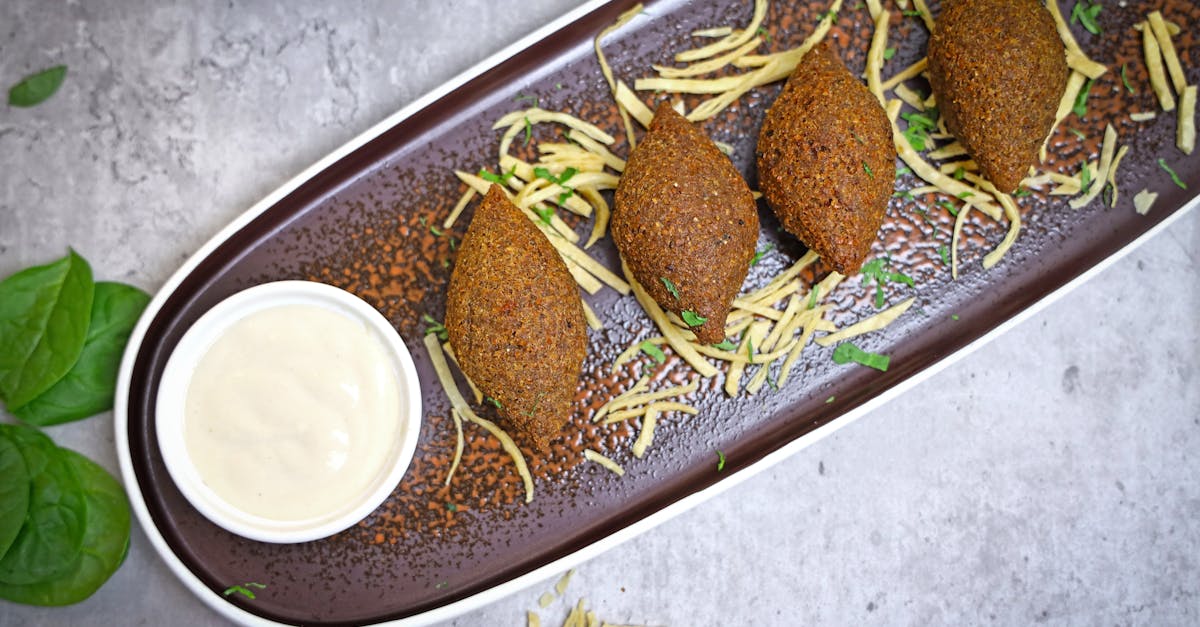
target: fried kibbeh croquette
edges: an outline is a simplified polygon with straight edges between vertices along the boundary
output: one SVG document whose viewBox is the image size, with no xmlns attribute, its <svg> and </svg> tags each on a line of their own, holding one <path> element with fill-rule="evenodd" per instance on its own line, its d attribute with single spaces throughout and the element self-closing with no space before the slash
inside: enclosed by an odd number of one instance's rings
<svg viewBox="0 0 1200 627">
<path fill-rule="evenodd" d="M 461 368 L 498 410 L 499 414 L 542 451 L 569 420 L 587 346 L 586 324 L 576 284 L 558 253 L 531 221 L 509 200 L 500 187 L 493 184 L 477 209 L 460 246 L 456 265 L 448 287 L 445 327 Z"/>
<path fill-rule="evenodd" d="M 841 274 L 856 274 L 865 259 L 881 225 L 894 186 L 896 153 L 890 123 L 874 95 L 847 70 L 830 46 L 823 43 L 804 55 L 766 115 L 757 142 L 757 164 L 760 190 L 786 230 L 819 254 L 823 261 Z"/>
<path fill-rule="evenodd" d="M 664 102 L 658 106 L 648 132 L 631 154 L 616 191 L 611 224 L 612 239 L 636 280 L 663 309 L 677 313 L 692 329 L 701 343 L 710 344 L 725 340 L 725 322 L 732 303 L 742 285 L 755 252 L 759 223 L 754 197 L 738 171 L 705 134 Z"/>
<path fill-rule="evenodd" d="M 946 125 L 978 165 L 982 174 L 1000 190 L 1008 193 L 1016 189 L 1036 160 L 1042 143 L 1054 125 L 1058 102 L 1066 86 L 1069 73 L 1063 46 L 1052 16 L 1039 0 L 945 0 L 928 45 L 928 69 L 931 86 Z"/>
</svg>

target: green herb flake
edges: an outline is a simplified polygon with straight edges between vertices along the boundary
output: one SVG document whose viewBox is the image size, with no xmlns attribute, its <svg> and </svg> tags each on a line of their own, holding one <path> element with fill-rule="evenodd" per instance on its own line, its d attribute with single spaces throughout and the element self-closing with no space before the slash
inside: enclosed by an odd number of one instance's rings
<svg viewBox="0 0 1200 627">
<path fill-rule="evenodd" d="M 766 381 L 771 390 L 774 392 L 780 391 L 778 385 L 774 377 L 768 374 Z"/>
<path fill-rule="evenodd" d="M 1070 128 L 1067 130 L 1081 140 L 1086 140 L 1087 136 L 1081 130 Z"/>
<path fill-rule="evenodd" d="M 524 119 L 524 145 L 528 145 L 530 143 L 532 135 L 532 125 L 527 115 Z"/>
<path fill-rule="evenodd" d="M 736 350 L 737 346 L 735 343 L 728 339 L 726 339 L 718 344 L 713 345 L 713 348 L 721 350 L 730 351 Z"/>
<path fill-rule="evenodd" d="M 531 209 L 538 215 L 541 222 L 548 226 L 552 223 L 552 219 L 555 213 L 553 208 L 549 207 L 541 208 L 535 206 Z"/>
<path fill-rule="evenodd" d="M 952 216 L 957 217 L 958 213 L 958 210 L 953 203 L 948 200 L 943 199 L 937 202 L 936 204 L 947 210 Z"/>
<path fill-rule="evenodd" d="M 774 249 L 774 244 L 768 244 L 762 248 L 756 251 L 755 255 L 751 258 L 750 266 L 754 266 L 769 252 Z"/>
<path fill-rule="evenodd" d="M 852 362 L 886 372 L 889 366 L 890 356 L 864 351 L 851 342 L 845 342 L 837 346 L 833 354 L 833 361 L 841 366 Z"/>
<path fill-rule="evenodd" d="M 435 588 L 439 589 L 443 589 L 449 586 L 448 582 L 443 581 L 443 582 L 436 583 Z"/>
<path fill-rule="evenodd" d="M 826 19 L 835 20 L 838 14 L 838 12 L 831 9 L 820 13 L 817 16 L 818 22 Z"/>
<path fill-rule="evenodd" d="M 972 192 L 968 191 L 965 191 L 960 193 L 956 197 L 960 199 L 966 199 L 976 195 Z"/>
<path fill-rule="evenodd" d="M 1074 103 L 1072 110 L 1078 117 L 1083 118 L 1087 112 L 1087 102 L 1090 90 L 1094 81 L 1090 78 L 1080 90 Z"/>
<path fill-rule="evenodd" d="M 458 512 L 458 507 L 455 503 L 451 502 L 446 502 L 445 507 L 448 511 L 453 512 Z"/>
<path fill-rule="evenodd" d="M 820 289 L 819 285 L 817 285 L 810 291 L 807 305 L 807 309 L 811 310 L 816 307 Z"/>
<path fill-rule="evenodd" d="M 681 312 L 681 317 L 686 324 L 691 327 L 695 327 L 703 325 L 707 321 L 706 317 L 701 316 L 690 310 L 685 310 Z"/>
<path fill-rule="evenodd" d="M 964 180 L 966 171 L 962 166 L 957 166 L 952 175 L 954 179 L 959 180 Z"/>
<path fill-rule="evenodd" d="M 943 264 L 948 266 L 951 265 L 951 261 L 949 249 L 946 245 L 942 245 L 937 248 L 937 252 L 939 255 Z"/>
<path fill-rule="evenodd" d="M 1170 166 L 1168 166 L 1163 158 L 1159 158 L 1157 161 L 1158 165 L 1170 176 L 1175 185 L 1183 189 L 1188 189 L 1187 185 Z"/>
<path fill-rule="evenodd" d="M 723 452 L 717 449 L 716 453 L 718 457 L 717 467 L 717 471 L 719 472 L 723 471 L 726 462 L 726 458 Z"/>
<path fill-rule="evenodd" d="M 960 319 L 958 315 L 956 314 L 952 314 L 951 316 L 952 320 L 957 321 Z"/>
<path fill-rule="evenodd" d="M 504 408 L 499 400 L 490 396 L 484 397 L 487 402 L 493 405 L 498 409 Z"/>
<path fill-rule="evenodd" d="M 639 346 L 640 351 L 652 358 L 656 363 L 661 364 L 665 362 L 665 354 L 661 348 L 648 340 L 640 343 Z"/>
<path fill-rule="evenodd" d="M 917 10 L 906 10 L 902 11 L 902 16 L 913 17 L 921 17 L 921 12 Z"/>
<path fill-rule="evenodd" d="M 884 50 L 883 57 L 884 60 L 891 60 L 895 55 L 898 50 L 894 47 L 890 47 Z"/>
<path fill-rule="evenodd" d="M 449 247 L 451 251 L 456 251 L 459 242 L 457 238 L 451 236 L 449 239 Z"/>
<path fill-rule="evenodd" d="M 240 594 L 251 600 L 256 600 L 256 594 L 248 588 L 265 589 L 267 586 L 263 584 L 254 582 L 248 582 L 242 585 L 233 585 L 223 591 L 224 596 L 229 596 L 233 594 Z"/>
<path fill-rule="evenodd" d="M 540 97 L 533 95 L 519 94 L 513 98 L 517 102 L 525 102 L 529 103 L 532 107 L 540 107 Z"/>
<path fill-rule="evenodd" d="M 1070 20 L 1072 24 L 1079 22 L 1086 30 L 1094 35 L 1100 35 L 1102 32 L 1096 21 L 1103 7 L 1098 3 L 1087 2 L 1087 0 L 1078 0 L 1072 10 Z"/>
<path fill-rule="evenodd" d="M 1033 193 L 1029 189 L 1025 188 L 1018 188 L 1013 194 L 1014 197 L 1020 198 L 1029 196 Z"/>
<path fill-rule="evenodd" d="M 896 170 L 896 177 L 900 177 L 900 176 L 908 174 L 912 174 L 912 170 L 907 167 L 901 167 Z"/>
<path fill-rule="evenodd" d="M 759 27 L 756 32 L 756 35 L 761 36 L 766 44 L 771 42 L 771 36 L 765 27 Z"/>
<path fill-rule="evenodd" d="M 1124 86 L 1130 94 L 1136 94 L 1136 91 L 1129 81 L 1127 74 L 1127 64 L 1123 64 L 1121 70 L 1120 75 Z"/>
<path fill-rule="evenodd" d="M 678 301 L 681 297 L 678 289 L 672 281 L 666 277 L 660 277 L 661 281 L 670 294 Z"/>
<path fill-rule="evenodd" d="M 1092 183 L 1091 170 L 1085 163 L 1081 169 L 1081 180 L 1080 187 L 1081 187 L 1080 194 L 1086 194 L 1087 193 Z"/>
<path fill-rule="evenodd" d="M 439 237 L 443 235 L 443 231 L 434 225 L 429 225 L 429 231 L 435 236 Z"/>
<path fill-rule="evenodd" d="M 59 65 L 27 76 L 9 89 L 8 96 L 8 105 L 15 107 L 33 107 L 45 101 L 55 94 L 65 79 L 67 72 L 67 66 Z"/>
<path fill-rule="evenodd" d="M 825 404 L 828 404 L 833 403 L 836 397 L 833 394 L 824 401 Z"/>
<path fill-rule="evenodd" d="M 424 333 L 425 335 L 434 334 L 442 341 L 448 341 L 448 333 L 444 325 L 427 314 L 423 314 L 422 319 L 427 325 Z"/>
<path fill-rule="evenodd" d="M 873 179 L 874 175 L 872 170 L 866 162 L 862 163 L 865 172 L 866 172 L 869 177 Z"/>
<path fill-rule="evenodd" d="M 479 177 L 489 182 L 495 183 L 503 185 L 507 185 L 509 180 L 515 175 L 515 165 L 509 171 L 501 174 L 495 174 L 489 171 L 485 168 L 481 168 L 478 174 Z"/>
</svg>

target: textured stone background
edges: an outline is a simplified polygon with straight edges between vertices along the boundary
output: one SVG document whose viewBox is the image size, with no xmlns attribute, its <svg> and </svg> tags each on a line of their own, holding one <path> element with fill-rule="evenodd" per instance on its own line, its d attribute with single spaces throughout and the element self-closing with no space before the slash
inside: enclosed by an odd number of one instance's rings
<svg viewBox="0 0 1200 627">
<path fill-rule="evenodd" d="M 953 623 L 1197 624 L 1200 609 L 1200 211 L 1193 212 L 1088 283 L 1007 334 L 864 419 L 700 507 L 581 566 L 565 599 L 540 612 L 545 623 L 556 623 L 580 595 L 608 621 L 659 624 Z M 31 71 L 66 62 L 71 72 L 60 94 L 36 109 L 0 108 L 0 276 L 57 257 L 72 245 L 91 261 L 98 277 L 125 280 L 154 292 L 185 258 L 232 218 L 306 166 L 400 107 L 576 4 L 573 0 L 402 2 L 197 3 L 140 1 L 78 2 L 7 0 L 0 4 L 0 84 L 6 87 Z M 80 606 L 41 610 L 0 602 L 0 624 L 222 624 L 223 620 L 183 589 L 136 528 L 128 562 L 100 592 Z M 49 430 L 54 438 L 116 469 L 111 415 Z M 455 620 L 456 625 L 520 625 L 550 581 Z"/>
</svg>

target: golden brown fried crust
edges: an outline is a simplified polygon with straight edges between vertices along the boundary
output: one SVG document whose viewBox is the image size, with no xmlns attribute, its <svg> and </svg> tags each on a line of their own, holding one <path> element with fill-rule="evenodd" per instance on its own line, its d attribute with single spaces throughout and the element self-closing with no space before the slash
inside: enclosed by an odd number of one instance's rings
<svg viewBox="0 0 1200 627">
<path fill-rule="evenodd" d="M 576 285 L 561 257 L 531 221 L 509 201 L 500 187 L 493 184 L 481 203 L 463 239 L 448 289 L 445 325 L 462 370 L 486 395 L 500 404 L 499 413 L 542 451 L 568 421 L 587 346 L 585 321 Z"/>
<path fill-rule="evenodd" d="M 658 107 L 647 134 L 631 154 L 616 191 L 611 225 L 612 239 L 637 280 L 663 309 L 680 314 L 688 310 L 707 320 L 693 329 L 699 341 L 708 344 L 725 340 L 724 326 L 732 301 L 739 292 L 755 252 L 759 224 L 754 197 L 740 174 L 709 138 L 664 102 Z M 678 297 L 668 289 L 663 279 L 669 280 L 678 291 Z"/>
<path fill-rule="evenodd" d="M 757 158 L 760 189 L 786 230 L 798 237 L 836 271 L 848 275 L 858 271 L 878 234 L 894 184 L 896 154 L 889 120 L 875 97 L 849 72 L 829 46 L 823 43 L 806 54 L 793 72 L 780 95 L 768 110 L 758 139 Z"/>
<path fill-rule="evenodd" d="M 1067 82 L 1069 72 L 1063 47 L 1050 12 L 1037 0 L 945 0 L 928 46 L 930 83 L 947 126 L 979 166 L 981 171 L 998 189 L 1007 192 L 1015 190 L 1036 161 L 1039 149 L 1054 123 L 1057 106 Z"/>
</svg>

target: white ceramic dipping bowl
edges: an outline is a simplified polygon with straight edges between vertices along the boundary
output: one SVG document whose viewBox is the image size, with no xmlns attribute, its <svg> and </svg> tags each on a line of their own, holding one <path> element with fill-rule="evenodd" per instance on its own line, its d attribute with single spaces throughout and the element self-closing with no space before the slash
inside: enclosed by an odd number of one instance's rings
<svg viewBox="0 0 1200 627">
<path fill-rule="evenodd" d="M 417 444 L 422 414 L 420 383 L 411 356 L 400 336 L 381 313 L 353 294 L 329 285 L 305 281 L 280 281 L 252 287 L 228 297 L 200 317 L 187 331 L 171 354 L 162 377 L 156 399 L 156 427 L 158 443 L 166 466 L 175 484 L 191 504 L 210 521 L 231 532 L 257 541 L 277 543 L 299 543 L 327 537 L 356 524 L 378 507 L 392 492 L 408 468 Z M 335 511 L 302 520 L 275 520 L 246 512 L 230 504 L 205 483 L 191 457 L 185 441 L 185 409 L 189 385 L 197 365 L 208 350 L 232 325 L 250 315 L 263 310 L 288 305 L 317 306 L 362 323 L 393 361 L 401 410 L 394 418 L 400 423 L 396 437 L 372 481 Z"/>
</svg>

